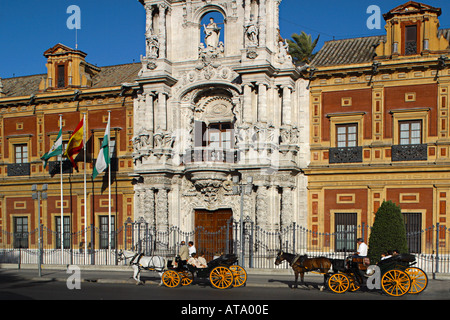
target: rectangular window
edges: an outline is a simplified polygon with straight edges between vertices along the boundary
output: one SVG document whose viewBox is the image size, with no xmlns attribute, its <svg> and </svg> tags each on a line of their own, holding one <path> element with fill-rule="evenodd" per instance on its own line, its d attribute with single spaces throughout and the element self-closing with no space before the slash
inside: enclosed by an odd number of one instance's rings
<svg viewBox="0 0 450 320">
<path fill-rule="evenodd" d="M 358 134 L 357 130 L 358 126 L 357 124 L 347 124 L 343 125 L 337 125 L 336 128 L 336 146 L 339 148 L 346 148 L 357 147 L 358 145 Z"/>
<path fill-rule="evenodd" d="M 64 216 L 63 219 L 63 241 L 64 249 L 70 249 L 70 238 L 71 234 L 70 221 L 70 217 L 68 216 Z M 61 248 L 61 237 L 60 239 L 61 233 L 61 218 L 60 216 L 56 216 L 55 220 L 56 228 L 56 248 L 59 249 Z"/>
<path fill-rule="evenodd" d="M 400 145 L 414 145 L 421 144 L 422 142 L 422 121 L 418 120 L 413 120 L 415 121 L 403 121 L 399 122 L 399 129 Z"/>
<path fill-rule="evenodd" d="M 15 217 L 14 220 L 14 248 L 28 248 L 28 218 L 26 217 Z"/>
<path fill-rule="evenodd" d="M 28 163 L 28 145 L 26 144 L 16 144 L 15 146 L 14 144 L 15 154 L 15 163 Z"/>
<path fill-rule="evenodd" d="M 417 54 L 417 27 L 416 25 L 412 25 L 410 26 L 406 26 L 405 29 L 405 55 L 410 55 Z"/>
<path fill-rule="evenodd" d="M 110 158 L 112 158 L 116 157 L 116 142 L 115 137 L 110 137 L 109 142 L 109 150 Z M 103 143 L 103 137 L 99 139 L 99 148 L 100 150 Z"/>
<path fill-rule="evenodd" d="M 101 216 L 99 217 L 100 221 L 100 248 L 103 249 L 108 249 L 109 245 L 108 246 L 109 238 L 109 230 L 108 226 L 109 216 Z M 111 248 L 114 249 L 115 247 L 115 217 L 111 215 Z"/>
<path fill-rule="evenodd" d="M 59 88 L 63 88 L 66 86 L 65 83 L 65 65 L 58 65 L 57 68 L 57 87 Z"/>
<path fill-rule="evenodd" d="M 207 129 L 205 136 L 207 142 L 207 146 L 213 148 L 220 149 L 232 149 L 232 125 L 229 123 L 222 123 L 220 124 L 211 124 Z"/>
<path fill-rule="evenodd" d="M 410 253 L 421 253 L 421 246 L 422 224 L 422 213 L 403 213 L 407 237 L 408 246 Z"/>
<path fill-rule="evenodd" d="M 357 213 L 335 213 L 335 232 L 336 252 L 343 252 L 356 251 Z"/>
<path fill-rule="evenodd" d="M 62 142 L 63 154 L 67 148 L 68 142 L 69 141 L 64 141 Z M 61 161 L 61 157 L 63 162 L 64 161 L 67 159 L 67 158 L 62 155 L 57 155 L 57 158 L 56 158 L 58 162 Z"/>
</svg>

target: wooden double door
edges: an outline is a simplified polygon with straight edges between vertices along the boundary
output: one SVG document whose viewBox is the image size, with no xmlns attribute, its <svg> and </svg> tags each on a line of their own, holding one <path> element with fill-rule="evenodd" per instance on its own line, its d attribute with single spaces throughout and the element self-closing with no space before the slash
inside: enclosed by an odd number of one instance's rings
<svg viewBox="0 0 450 320">
<path fill-rule="evenodd" d="M 226 253 L 233 253 L 233 227 L 232 218 L 233 214 L 231 209 L 222 209 L 217 211 L 199 210 L 195 210 L 195 245 L 198 253 L 204 252 L 209 262 L 214 256 Z"/>
</svg>

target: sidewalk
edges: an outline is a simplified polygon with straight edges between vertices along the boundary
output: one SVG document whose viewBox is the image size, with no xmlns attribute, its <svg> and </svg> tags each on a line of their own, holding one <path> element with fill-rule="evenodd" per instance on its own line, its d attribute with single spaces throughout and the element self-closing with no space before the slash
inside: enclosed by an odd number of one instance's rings
<svg viewBox="0 0 450 320">
<path fill-rule="evenodd" d="M 27 281 L 65 281 L 74 273 L 67 270 L 67 266 L 55 265 L 43 265 L 41 271 L 41 276 L 40 278 L 37 265 L 22 265 L 19 270 L 17 264 L 0 264 L 0 277 L 16 281 L 24 280 Z M 79 266 L 81 275 L 81 281 L 86 282 L 118 284 L 122 283 L 137 284 L 133 277 L 133 271 L 131 267 L 127 266 Z M 247 281 L 246 286 L 261 287 L 287 287 L 294 283 L 294 274 L 292 269 L 250 269 L 246 269 L 247 275 Z M 141 280 L 147 285 L 158 285 L 160 282 L 160 278 L 157 272 L 143 270 L 141 273 Z M 323 276 L 316 274 L 305 274 L 305 281 L 309 283 L 319 283 L 323 282 Z"/>
</svg>

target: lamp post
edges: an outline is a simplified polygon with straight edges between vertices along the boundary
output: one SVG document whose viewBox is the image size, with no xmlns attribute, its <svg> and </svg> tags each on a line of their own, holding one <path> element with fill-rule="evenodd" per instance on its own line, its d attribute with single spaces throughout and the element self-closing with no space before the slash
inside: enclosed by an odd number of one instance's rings
<svg viewBox="0 0 450 320">
<path fill-rule="evenodd" d="M 42 255 L 41 230 L 41 199 L 47 199 L 47 192 L 48 186 L 47 184 L 43 184 L 42 188 L 42 192 L 37 190 L 37 185 L 33 183 L 31 190 L 33 191 L 32 195 L 32 199 L 37 200 L 38 200 L 38 273 L 40 278 L 42 274 L 41 267 L 42 261 Z"/>
<path fill-rule="evenodd" d="M 251 194 L 253 185 L 253 178 L 250 176 L 247 177 L 246 183 L 241 181 L 239 176 L 235 175 L 233 178 L 233 182 L 232 191 L 234 195 L 240 195 L 240 257 L 241 265 L 244 266 L 244 219 L 243 215 L 244 207 L 244 194 L 248 195 Z"/>
</svg>

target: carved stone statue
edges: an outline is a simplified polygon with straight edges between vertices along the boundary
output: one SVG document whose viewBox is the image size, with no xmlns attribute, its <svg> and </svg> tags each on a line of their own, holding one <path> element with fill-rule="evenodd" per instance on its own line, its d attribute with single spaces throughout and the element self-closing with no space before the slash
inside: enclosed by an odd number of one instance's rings
<svg viewBox="0 0 450 320">
<path fill-rule="evenodd" d="M 251 21 L 250 24 L 246 26 L 246 37 L 248 46 L 258 47 L 258 29 Z"/>
<path fill-rule="evenodd" d="M 159 56 L 159 46 L 160 48 L 158 37 L 155 35 L 153 35 L 148 38 L 147 39 L 147 52 L 148 58 L 158 58 Z"/>
<path fill-rule="evenodd" d="M 278 58 L 280 63 L 282 64 L 287 61 L 288 62 L 292 62 L 292 58 L 289 53 L 289 46 L 286 40 L 285 42 L 279 41 L 278 47 L 279 51 Z"/>
<path fill-rule="evenodd" d="M 210 18 L 210 22 L 206 27 L 204 24 L 205 41 L 207 50 L 213 50 L 219 46 L 219 40 L 220 36 L 221 28 L 218 27 L 213 18 Z"/>
</svg>

